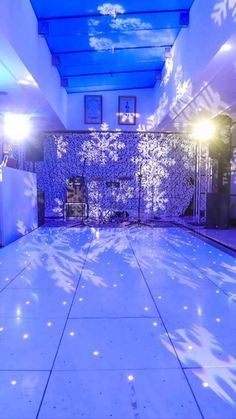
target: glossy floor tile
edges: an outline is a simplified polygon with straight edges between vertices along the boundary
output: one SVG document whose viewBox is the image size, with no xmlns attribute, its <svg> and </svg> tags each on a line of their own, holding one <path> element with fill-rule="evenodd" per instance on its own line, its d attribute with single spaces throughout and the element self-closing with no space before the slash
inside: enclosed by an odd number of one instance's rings
<svg viewBox="0 0 236 419">
<path fill-rule="evenodd" d="M 64 319 L 51 319 L 51 317 L 41 319 L 37 318 L 31 319 L 17 317 L 19 318 L 1 318 L 0 321 L 0 370 L 8 370 L 13 369 L 18 370 L 47 370 L 51 368 L 61 337 L 64 325 Z"/>
<path fill-rule="evenodd" d="M 105 285 L 97 286 L 93 283 L 86 281 L 82 275 L 79 287 L 71 310 L 70 317 L 76 318 L 87 317 L 142 317 L 159 316 L 152 298 L 147 288 L 141 273 L 137 270 L 132 278 L 127 278 L 126 275 L 119 278 L 114 278 L 110 274 Z M 127 287 L 127 280 L 129 284 Z"/>
<path fill-rule="evenodd" d="M 107 418 L 128 419 L 216 418 L 225 419 L 236 417 L 236 328 L 235 324 L 236 312 L 236 257 L 203 240 L 189 231 L 176 227 L 157 228 L 143 227 L 109 228 L 63 226 L 43 227 L 0 250 L 0 419 L 80 419 L 103 419 Z"/>
<path fill-rule="evenodd" d="M 68 314 L 75 290 L 71 290 L 67 292 L 62 288 L 56 288 L 52 289 L 53 288 L 45 289 L 22 289 L 6 288 L 0 295 L 0 318 L 12 317 L 25 318 L 35 318 L 33 317 L 42 318 L 66 318 Z"/>
<path fill-rule="evenodd" d="M 53 372 L 45 398 L 39 416 L 40 419 L 76 419 L 80 418 L 97 419 L 106 419 L 110 418 L 121 419 L 131 419 L 135 418 L 150 419 L 155 419 L 159 418 L 168 419 L 178 418 L 187 419 L 197 419 L 201 417 L 192 393 L 181 370 L 144 370 L 134 371 L 130 370 L 124 371 L 75 371 Z"/>
<path fill-rule="evenodd" d="M 209 368 L 199 368 L 186 370 L 186 373 L 193 392 L 199 403 L 202 412 L 205 418 L 214 419 L 220 419 L 224 418 L 229 419 L 235 419 L 236 415 L 236 401 L 235 397 L 236 391 L 236 367 L 231 366 L 230 361 L 225 368 L 219 368 L 215 367 Z"/>
<path fill-rule="evenodd" d="M 44 371 L 0 371 L 0 419 L 31 419 L 36 417 L 47 381 L 50 372 Z"/>
<path fill-rule="evenodd" d="M 151 318 L 152 319 L 132 318 L 124 319 L 121 318 L 117 319 L 94 319 L 70 320 L 67 324 L 62 343 L 60 347 L 55 365 L 55 369 L 63 370 L 94 369 L 134 369 L 141 368 L 145 369 L 150 368 L 179 368 L 179 363 L 176 357 L 168 353 L 160 337 L 161 336 L 169 339 L 159 319 Z"/>
</svg>

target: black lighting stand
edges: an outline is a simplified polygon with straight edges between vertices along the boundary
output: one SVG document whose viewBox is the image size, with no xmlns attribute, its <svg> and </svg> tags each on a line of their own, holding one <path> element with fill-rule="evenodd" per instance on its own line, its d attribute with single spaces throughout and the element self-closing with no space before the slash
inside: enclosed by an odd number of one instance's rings
<svg viewBox="0 0 236 419">
<path fill-rule="evenodd" d="M 139 172 L 137 176 L 138 178 L 138 200 L 137 211 L 138 217 L 137 221 L 131 222 L 130 225 L 135 226 L 149 226 L 148 224 L 141 222 L 141 205 L 142 187 L 142 180 L 143 176 L 142 171 L 142 163 L 140 163 Z"/>
</svg>

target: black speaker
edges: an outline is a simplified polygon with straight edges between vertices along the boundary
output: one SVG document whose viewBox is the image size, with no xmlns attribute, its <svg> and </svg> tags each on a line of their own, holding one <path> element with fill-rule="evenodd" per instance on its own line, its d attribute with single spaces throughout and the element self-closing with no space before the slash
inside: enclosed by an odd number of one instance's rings
<svg viewBox="0 0 236 419">
<path fill-rule="evenodd" d="M 37 193 L 37 197 L 38 211 L 38 226 L 40 226 L 44 224 L 45 222 L 45 196 L 44 191 L 39 191 L 38 189 Z"/>
<path fill-rule="evenodd" d="M 229 228 L 230 210 L 230 198 L 229 194 L 221 193 L 219 195 L 219 210 L 218 227 L 221 229 L 225 229 Z"/>
<path fill-rule="evenodd" d="M 211 228 L 227 229 L 229 226 L 229 207 L 230 199 L 228 194 L 220 193 L 207 193 L 206 216 L 206 228 L 210 229 Z"/>
<path fill-rule="evenodd" d="M 35 135 L 30 139 L 25 142 L 24 152 L 25 154 L 25 161 L 32 161 L 30 162 L 42 161 L 44 158 L 44 138 L 42 134 L 38 134 L 36 135 Z"/>
<path fill-rule="evenodd" d="M 217 193 L 209 193 L 207 194 L 206 211 L 206 228 L 216 228 L 218 224 L 219 204 L 218 200 L 219 198 L 219 194 Z"/>
</svg>

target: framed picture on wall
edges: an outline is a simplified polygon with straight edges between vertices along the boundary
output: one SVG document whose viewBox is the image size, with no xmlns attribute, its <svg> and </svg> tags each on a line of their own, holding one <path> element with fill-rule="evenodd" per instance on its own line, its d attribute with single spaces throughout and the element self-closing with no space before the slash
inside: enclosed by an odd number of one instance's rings
<svg viewBox="0 0 236 419">
<path fill-rule="evenodd" d="M 123 125 L 135 125 L 136 123 L 136 97 L 134 96 L 119 96 L 118 109 L 118 124 Z"/>
<path fill-rule="evenodd" d="M 85 95 L 84 98 L 84 120 L 85 124 L 101 124 L 102 122 L 102 96 L 100 95 Z"/>
</svg>

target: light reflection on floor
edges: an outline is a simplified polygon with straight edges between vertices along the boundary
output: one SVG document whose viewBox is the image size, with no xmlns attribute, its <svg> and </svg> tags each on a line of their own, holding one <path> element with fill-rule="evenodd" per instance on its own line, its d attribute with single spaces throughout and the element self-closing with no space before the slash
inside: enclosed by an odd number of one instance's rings
<svg viewBox="0 0 236 419">
<path fill-rule="evenodd" d="M 148 227 L 114 228 L 69 228 L 63 226 L 55 228 L 44 227 L 0 250 L 0 419 L 60 419 L 84 418 L 97 419 L 114 418 L 118 419 L 141 418 L 151 419 L 184 418 L 188 419 L 203 418 L 236 419 L 236 257 L 203 241 L 192 233 L 181 228 L 152 228 Z"/>
</svg>

